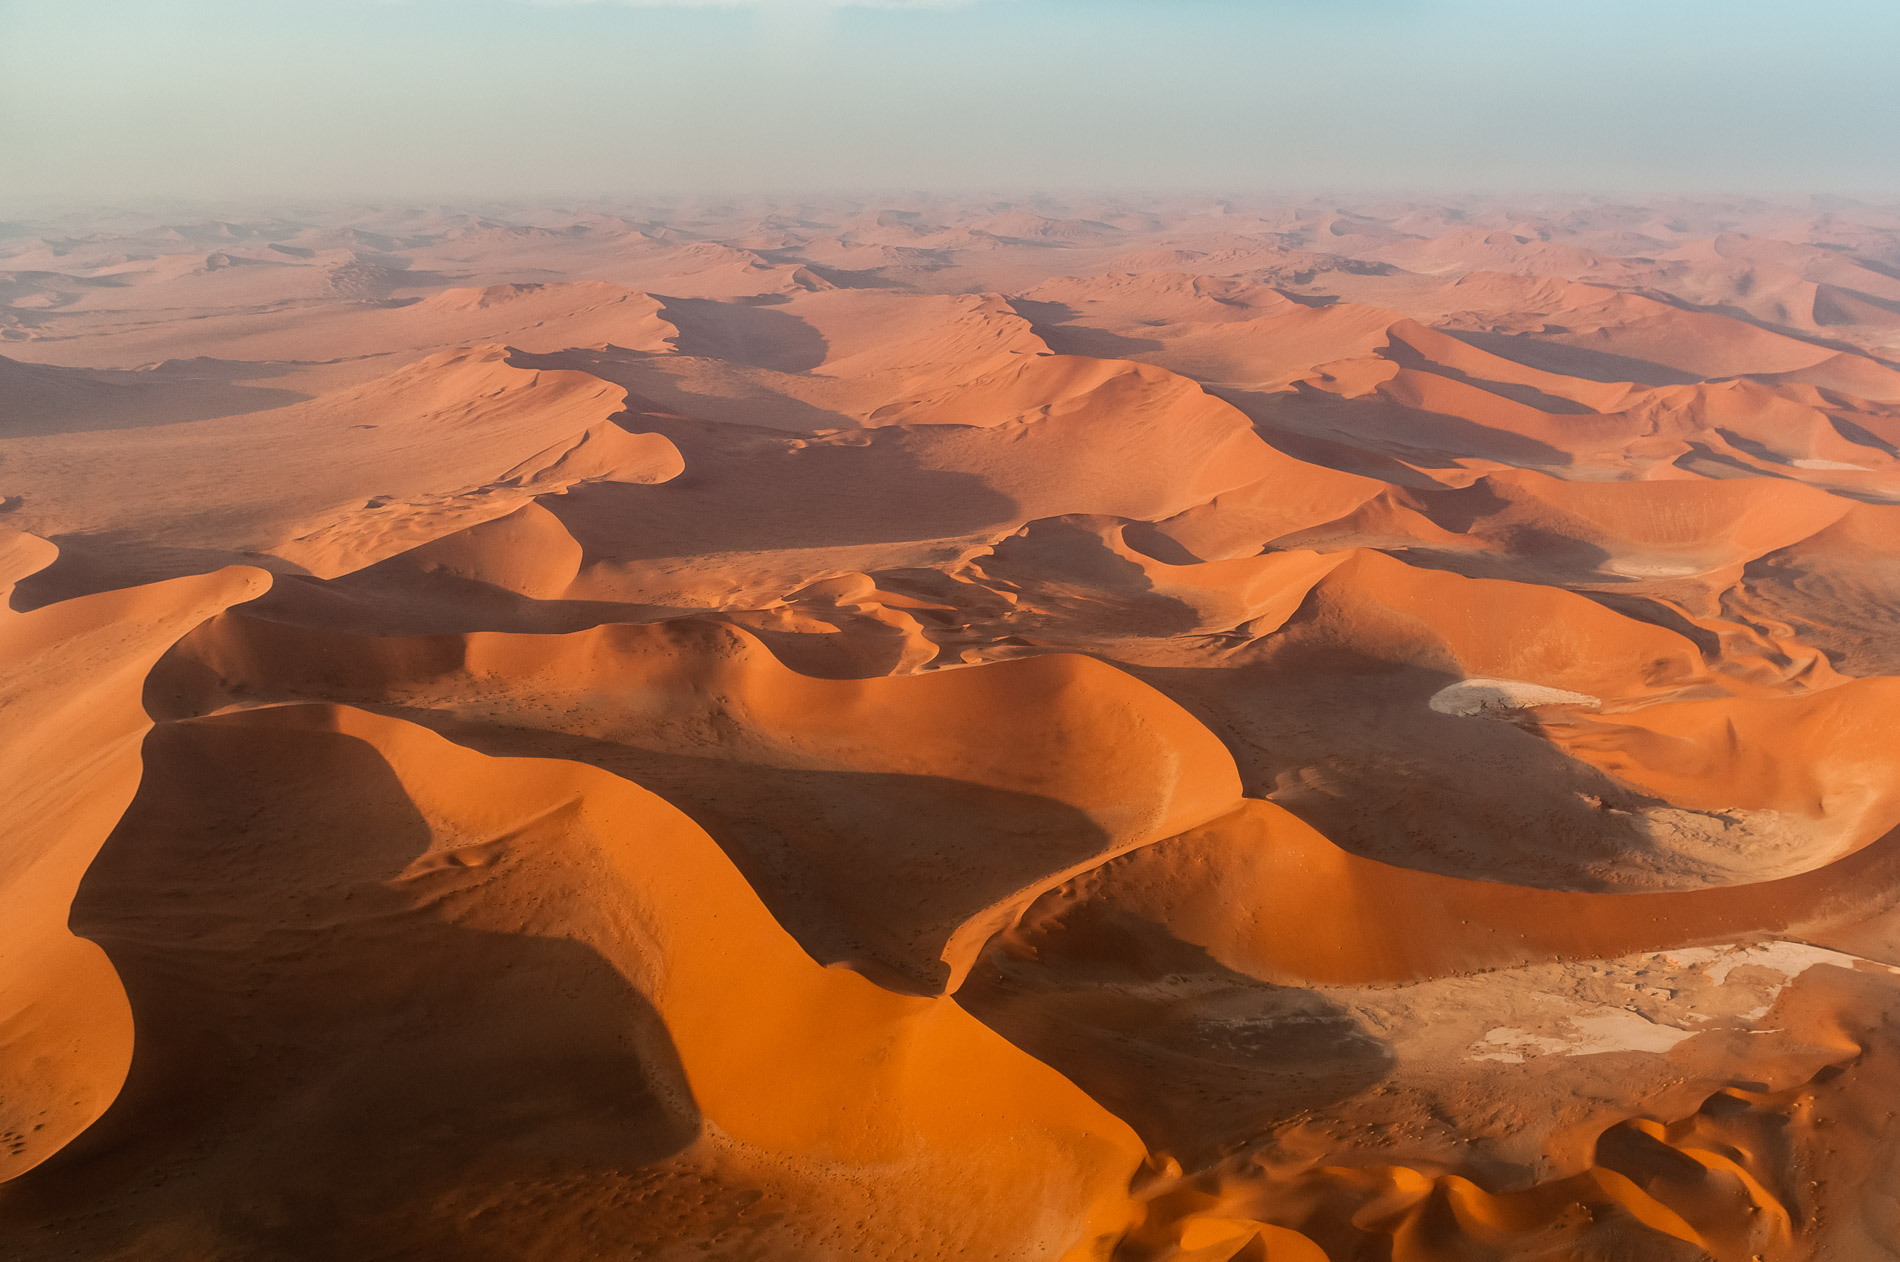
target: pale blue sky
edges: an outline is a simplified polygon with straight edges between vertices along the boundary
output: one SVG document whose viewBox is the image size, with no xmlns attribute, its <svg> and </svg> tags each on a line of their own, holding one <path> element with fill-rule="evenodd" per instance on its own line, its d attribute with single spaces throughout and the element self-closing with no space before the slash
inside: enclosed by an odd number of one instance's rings
<svg viewBox="0 0 1900 1262">
<path fill-rule="evenodd" d="M 1149 189 L 1320 191 L 1708 191 L 1900 193 L 1900 0 L 988 0 L 930 5 L 755 0 L 752 4 L 400 0 L 0 0 L 0 204 L 130 202 L 148 198 L 583 196 L 702 191 Z"/>
</svg>

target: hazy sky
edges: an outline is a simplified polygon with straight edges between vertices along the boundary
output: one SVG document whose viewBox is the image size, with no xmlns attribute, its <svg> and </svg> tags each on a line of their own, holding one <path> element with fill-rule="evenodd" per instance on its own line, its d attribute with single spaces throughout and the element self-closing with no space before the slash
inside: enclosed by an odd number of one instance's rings
<svg viewBox="0 0 1900 1262">
<path fill-rule="evenodd" d="M 150 198 L 590 196 L 713 190 L 1170 188 L 1299 190 L 1900 192 L 1900 0 L 971 0 L 965 3 L 659 0 L 0 0 L 0 203 L 128 203 Z"/>
</svg>

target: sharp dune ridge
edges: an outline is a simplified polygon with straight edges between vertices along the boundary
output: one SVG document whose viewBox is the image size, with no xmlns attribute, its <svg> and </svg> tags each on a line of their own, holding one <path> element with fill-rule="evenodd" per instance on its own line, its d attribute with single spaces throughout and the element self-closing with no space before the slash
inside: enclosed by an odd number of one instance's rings
<svg viewBox="0 0 1900 1262">
<path fill-rule="evenodd" d="M 1895 1256 L 1900 1000 L 1900 210 L 1741 203 L 916 198 L 455 209 L 365 208 L 196 223 L 133 215 L 0 226 L 0 1255 L 19 1260 L 1065 1258 L 1082 1262 L 1846 1262 Z"/>
</svg>

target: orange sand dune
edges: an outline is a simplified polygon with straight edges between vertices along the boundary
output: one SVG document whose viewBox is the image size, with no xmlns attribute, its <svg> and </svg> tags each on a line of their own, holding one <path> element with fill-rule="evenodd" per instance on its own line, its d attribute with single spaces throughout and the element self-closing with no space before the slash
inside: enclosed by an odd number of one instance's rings
<svg viewBox="0 0 1900 1262">
<path fill-rule="evenodd" d="M 770 423 L 790 429 L 878 423 L 877 413 L 894 398 L 954 388 L 1008 367 L 1017 357 L 1049 354 L 1048 348 L 1001 299 L 992 295 L 926 297 L 889 292 L 820 290 L 768 305 L 749 300 L 661 299 L 661 317 L 679 331 L 664 348 L 676 354 L 655 360 L 621 356 L 616 366 L 629 390 L 661 404 L 688 397 L 694 415 L 749 424 Z"/>
<path fill-rule="evenodd" d="M 1030 289 L 1019 306 L 1054 349 L 1072 353 L 1129 358 L 1157 364 L 1210 384 L 1249 389 L 1272 389 L 1303 376 L 1320 364 L 1368 353 L 1382 344 L 1397 312 L 1370 305 L 1301 305 L 1272 288 L 1169 273 L 1148 273 L 1130 276 L 1067 279 Z"/>
<path fill-rule="evenodd" d="M 333 1211 L 315 1237 L 327 1251 L 443 1254 L 469 1247 L 589 1249 L 608 1237 L 661 1244 L 685 1222 L 709 1225 L 740 1211 L 748 1250 L 802 1257 L 903 1240 L 975 1252 L 1030 1248 L 1061 1255 L 1120 1226 L 1127 1178 L 1142 1152 L 1123 1127 L 1061 1078 L 994 1035 L 948 1001 L 895 996 L 851 972 L 819 968 L 782 931 L 709 837 L 658 798 L 614 776 L 559 760 L 487 758 L 404 722 L 342 707 L 284 707 L 165 727 L 149 742 L 151 777 L 86 881 L 74 917 L 125 973 L 141 1038 L 127 1089 L 68 1179 L 23 1183 L 15 1213 L 59 1219 L 86 1185 L 109 1186 L 118 1168 L 163 1160 L 170 1177 L 137 1193 L 138 1224 L 82 1231 L 95 1247 L 240 1253 L 272 1246 L 270 1218 L 322 1203 Z M 264 1215 L 220 1222 L 213 1209 L 239 1186 Z M 341 1128 L 300 1135 L 310 1116 L 342 1107 L 351 1114 Z M 204 1042 L 207 1018 L 246 1032 L 240 1045 Z M 831 1224 L 813 1209 L 852 1204 L 852 1224 Z M 247 947 L 253 928 L 281 945 L 264 957 Z M 323 1187 L 296 1185 L 312 1164 L 327 1171 Z M 417 1006 L 418 990 L 459 1002 Z"/>
<path fill-rule="evenodd" d="M 1767 329 L 1729 315 L 1696 310 L 1688 304 L 1673 304 L 1647 295 L 1587 285 L 1518 282 L 1502 278 L 1487 284 L 1494 294 L 1473 286 L 1472 276 L 1460 283 L 1466 294 L 1490 304 L 1514 291 L 1517 313 L 1549 315 L 1564 311 L 1561 328 L 1527 330 L 1541 342 L 1699 378 L 1736 376 L 1752 372 L 1779 373 L 1810 367 L 1832 357 L 1828 347 Z"/>
<path fill-rule="evenodd" d="M 1754 1018 L 1739 1005 L 1798 1001 L 1786 981 L 1819 962 L 1850 970 L 1867 995 L 1896 969 L 1796 941 L 1724 946 L 1763 933 L 1828 941 L 1835 928 L 1888 906 L 1893 838 L 1833 868 L 1778 882 L 1725 890 L 1651 895 L 1569 894 L 1440 877 L 1356 859 L 1269 803 L 1247 802 L 1240 811 L 1186 835 L 1122 857 L 1047 895 L 995 942 L 962 996 L 971 1009 L 1127 1115 L 1152 1146 L 1194 1163 L 1250 1134 L 1277 1134 L 1255 1169 L 1221 1176 L 1265 1201 L 1273 1220 L 1305 1228 L 1295 1213 L 1344 1218 L 1352 1209 L 1319 1209 L 1285 1181 L 1303 1166 L 1314 1179 L 1353 1181 L 1354 1170 L 1385 1143 L 1409 1161 L 1504 1189 L 1584 1173 L 1603 1131 L 1629 1114 L 1592 1076 L 1596 1056 L 1639 1076 L 1658 1072 L 1657 1106 L 1670 1111 L 1740 1078 L 1794 1080 L 1853 1059 L 1859 1048 L 1826 1014 L 1782 1015 L 1801 1032 L 1783 1046 L 1735 1035 Z M 1382 1139 L 1353 1127 L 1404 1106 L 1415 1092 L 1423 1107 L 1459 1118 L 1470 1130 Z M 1573 1104 L 1500 1101 L 1487 1078 L 1529 1058 L 1524 1071 L 1585 1094 Z M 1429 1037 L 1433 1059 L 1408 1083 L 1389 1060 Z M 1669 1003 L 1617 1006 L 1618 997 L 1674 986 L 1686 1011 L 1672 1015 Z M 1781 1185 L 1794 1173 L 1771 1148 L 1756 1157 L 1756 1177 Z M 1437 1004 L 1473 1005 L 1480 984 L 1498 999 L 1474 1024 Z M 1540 1035 L 1510 1027 L 1541 1007 L 1559 1019 Z M 1517 1231 L 1549 1226 L 1559 1207 L 1547 1205 L 1520 1218 Z M 1155 1071 L 1180 1074 L 1183 1090 L 1156 1094 L 1146 1086 Z M 1743 1231 L 1750 1220 L 1744 1211 L 1712 1215 L 1718 1233 Z M 1311 1113 L 1313 1100 L 1332 1102 L 1345 1125 L 1329 1126 Z M 1462 1024 L 1469 1046 L 1445 1046 L 1432 1032 Z M 1201 1199 L 1188 1196 L 1173 1212 L 1219 1213 Z M 1730 1007 L 1723 1000 L 1729 977 L 1734 991 L 1769 984 Z M 1569 988 L 1539 990 L 1569 973 Z M 1756 1200 L 1772 1211 L 1780 1189 Z"/>
<path fill-rule="evenodd" d="M 610 465 L 630 472 L 633 481 L 658 481 L 679 469 L 678 454 L 664 440 L 626 435 L 605 422 L 620 409 L 622 392 L 592 376 L 514 368 L 504 347 L 443 352 L 374 382 L 268 412 L 222 419 L 21 441 L 9 452 L 12 476 L 30 485 L 15 520 L 41 534 L 75 539 L 75 551 L 87 558 L 89 537 L 125 541 L 100 560 L 120 575 L 177 572 L 176 552 L 241 559 L 269 552 L 302 569 L 333 576 L 521 504 L 543 470 L 559 486 L 566 454 L 598 435 L 572 481 L 600 476 Z M 603 442 L 616 450 L 602 465 L 590 458 Z M 304 472 L 286 481 L 280 472 L 294 462 Z"/>
<path fill-rule="evenodd" d="M 1109 862 L 1035 902 L 997 945 L 1003 951 L 1075 952 L 1080 936 L 1114 933 L 1116 924 L 1156 926 L 1179 941 L 1206 949 L 1218 964 L 1275 983 L 1355 984 L 1402 981 L 1545 959 L 1599 959 L 1725 940 L 1752 933 L 1814 934 L 1886 906 L 1893 900 L 1885 885 L 1900 850 L 1891 836 L 1836 864 L 1793 877 L 1724 889 L 1645 894 L 1606 894 L 1537 890 L 1486 881 L 1468 881 L 1386 865 L 1342 851 L 1284 809 L 1250 800 L 1236 812 L 1182 836 Z M 1060 947 L 1038 945 L 1044 935 L 1064 938 Z"/>
<path fill-rule="evenodd" d="M 1759 558 L 1744 571 L 1739 590 L 1729 598 L 1736 611 L 1786 633 L 1825 646 L 1832 663 L 1848 675 L 1894 674 L 1893 595 L 1900 573 L 1892 552 L 1900 540 L 1900 509 L 1890 505 L 1856 504 L 1830 527 Z"/>
<path fill-rule="evenodd" d="M 594 482 L 544 504 L 581 544 L 587 560 L 568 597 L 685 609 L 753 607 L 778 601 L 820 577 L 893 565 L 956 563 L 1038 518 L 1086 512 L 1155 522 L 1212 504 L 1216 519 L 1195 532 L 1239 531 L 1252 539 L 1245 552 L 1288 530 L 1335 518 L 1378 486 L 1293 459 L 1262 441 L 1238 412 L 1178 376 L 1138 365 L 1073 357 L 1018 356 L 1006 368 L 929 397 L 890 406 L 869 434 L 845 430 L 781 439 L 731 425 L 693 426 L 677 414 L 653 410 L 633 422 L 666 433 L 678 443 L 691 474 L 651 494 Z M 579 356 L 513 358 L 514 364 L 615 373 L 617 367 Z M 828 511 L 814 516 L 809 505 L 822 500 Z"/>
<path fill-rule="evenodd" d="M 1080 1262 L 1860 1262 L 1892 1251 L 1900 1137 L 1887 1101 L 1900 1077 L 1900 651 L 1900 213 L 1847 201 L 914 196 L 336 208 L 181 216 L 133 210 L 0 221 L 0 1256 L 25 1262 L 357 1257 L 449 1260 L 1059 1258 Z"/>
<path fill-rule="evenodd" d="M 258 570 L 236 569 L 62 602 L 27 613 L 0 612 L 0 704 L 6 715 L 0 758 L 8 793 L 8 846 L 0 871 L 0 917 L 7 926 L 4 952 L 0 952 L 0 1177 L 13 1177 L 46 1159 L 106 1112 L 124 1080 L 134 1041 L 134 1024 L 111 964 L 95 944 L 70 934 L 66 918 L 76 888 L 140 782 L 139 741 L 150 725 L 138 701 L 147 670 L 175 639 L 206 618 L 263 590 L 269 578 Z M 3 546 L 8 585 L 53 561 L 55 549 L 31 536 L 10 534 Z"/>
<path fill-rule="evenodd" d="M 1382 494 L 1340 520 L 1281 538 L 1282 546 L 1318 543 L 1495 552 L 1513 555 L 1551 578 L 1684 579 L 1747 563 L 1823 531 L 1854 508 L 1853 502 L 1792 481 L 1763 479 L 1627 481 L 1566 481 L 1532 470 L 1512 469 L 1489 473 L 1464 488 L 1434 491 L 1399 489 Z"/>
<path fill-rule="evenodd" d="M 1478 1242 L 1490 1256 L 1533 1257 L 1554 1247 L 1571 1256 L 1711 1257 L 1722 1260 L 1807 1254 L 1818 1239 L 1843 1240 L 1874 1257 L 1887 1222 L 1818 1226 L 1837 1198 L 1812 1179 L 1803 1187 L 1768 1154 L 1793 1149 L 1803 1160 L 1828 1152 L 1831 1128 L 1857 1129 L 1853 1119 L 1873 1102 L 1833 1076 L 1848 1063 L 1880 1079 L 1892 1073 L 1889 1064 L 1865 1065 L 1850 1042 L 1813 1080 L 1772 1091 L 1753 1084 L 1711 1091 L 1694 1111 L 1664 1121 L 1641 1117 L 1610 1125 L 1597 1136 L 1592 1162 L 1576 1174 L 1495 1192 L 1452 1170 L 1323 1163 L 1311 1158 L 1277 1169 L 1265 1162 L 1236 1162 L 1216 1172 L 1164 1184 L 1149 1202 L 1145 1219 L 1124 1241 L 1120 1256 L 1137 1259 L 1252 1256 L 1312 1262 L 1368 1250 L 1408 1262 L 1471 1256 L 1467 1242 Z M 1849 1150 L 1861 1162 L 1878 1160 L 1858 1141 Z"/>
<path fill-rule="evenodd" d="M 659 300 L 623 286 L 588 281 L 568 283 L 529 282 L 447 290 L 374 302 L 313 301 L 294 305 L 214 307 L 182 329 L 178 320 L 159 314 L 129 318 L 87 335 L 66 335 L 59 320 L 18 350 L 51 363 L 74 363 L 103 368 L 136 368 L 189 354 L 211 342 L 230 360 L 256 362 L 253 375 L 308 394 L 368 380 L 444 348 L 498 342 L 537 352 L 606 343 L 655 352 L 668 350 L 678 331 L 661 316 Z"/>
<path fill-rule="evenodd" d="M 922 297 L 888 291 L 834 292 L 796 297 L 785 309 L 811 327 L 824 342 L 824 357 L 815 370 L 825 376 L 877 383 L 890 397 L 918 387 L 918 379 L 956 372 L 962 378 L 979 377 L 1014 354 L 1042 354 L 1050 350 L 999 295 Z"/>
<path fill-rule="evenodd" d="M 1779 384 L 1806 384 L 1889 404 L 1900 402 L 1900 372 L 1887 364 L 1857 355 L 1842 353 L 1805 368 L 1774 374 L 1758 374 L 1757 379 Z"/>
<path fill-rule="evenodd" d="M 1279 656 L 1349 653 L 1367 661 L 1415 665 L 1443 672 L 1450 679 L 1491 677 L 1603 697 L 1635 697 L 1698 683 L 1705 677 L 1700 656 L 1691 642 L 1669 629 L 1628 618 L 1582 597 L 1539 585 L 1462 577 L 1448 572 L 1415 568 L 1375 551 L 1358 551 L 1324 576 L 1270 647 Z"/>
<path fill-rule="evenodd" d="M 1050 656 L 909 678 L 819 681 L 787 670 L 746 633 L 702 622 L 607 627 L 563 637 L 494 635 L 391 640 L 347 637 L 235 616 L 203 626 L 153 679 L 166 713 L 199 713 L 280 697 L 320 697 L 403 708 L 482 748 L 549 749 L 668 789 L 689 810 L 703 802 L 708 821 L 808 949 L 827 961 L 844 960 L 895 985 L 954 989 L 977 949 L 1011 908 L 1067 873 L 1225 811 L 1239 795 L 1231 758 L 1207 731 L 1159 694 L 1091 658 Z M 854 787 L 856 817 L 829 809 L 827 784 Z M 728 794 L 747 800 L 738 818 Z"/>
<path fill-rule="evenodd" d="M 1786 696 L 1685 700 L 1546 729 L 1558 747 L 1654 797 L 1693 811 L 1723 812 L 1749 838 L 1740 855 L 1709 860 L 1718 869 L 1732 866 L 1755 879 L 1817 865 L 1869 842 L 1900 824 L 1900 802 L 1889 801 L 1887 786 L 1900 759 L 1900 732 L 1890 720 L 1895 700 L 1892 680 L 1854 680 L 1816 692 Z M 1750 829 L 1736 817 L 1764 816 L 1761 829 Z"/>
<path fill-rule="evenodd" d="M 1072 635 L 1080 631 L 1102 642 L 1134 643 L 1146 639 L 1188 634 L 1228 634 L 1249 637 L 1284 625 L 1317 582 L 1348 556 L 1286 550 L 1205 562 L 1171 563 L 1139 548 L 1135 541 L 1171 543 L 1165 534 L 1115 518 L 1078 516 L 1037 520 L 971 562 L 968 576 L 1017 599 L 1015 623 L 1026 634 Z"/>
<path fill-rule="evenodd" d="M 1403 366 L 1420 367 L 1526 402 L 1538 400 L 1546 411 L 1561 411 L 1561 400 L 1568 400 L 1598 412 L 1611 412 L 1630 395 L 1630 383 L 1600 382 L 1541 370 L 1492 353 L 1449 334 L 1408 319 L 1395 323 L 1390 330 L 1391 342 L 1384 354 Z"/>
</svg>

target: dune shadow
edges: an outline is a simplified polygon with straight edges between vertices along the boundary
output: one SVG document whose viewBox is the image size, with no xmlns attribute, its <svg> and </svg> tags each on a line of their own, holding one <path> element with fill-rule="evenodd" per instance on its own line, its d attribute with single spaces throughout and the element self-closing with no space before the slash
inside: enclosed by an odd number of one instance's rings
<svg viewBox="0 0 1900 1262">
<path fill-rule="evenodd" d="M 721 846 L 781 926 L 819 963 L 848 965 L 890 989 L 926 995 L 940 990 L 948 970 L 941 960 L 944 943 L 960 923 L 996 902 L 1103 852 L 1110 839 L 1090 816 L 1059 800 L 940 776 L 775 766 L 745 759 L 694 755 L 548 729 L 463 720 L 441 711 L 378 705 L 380 710 L 435 729 L 453 741 L 492 756 L 555 757 L 600 768 L 639 784 L 687 814 Z"/>
<path fill-rule="evenodd" d="M 173 360 L 149 369 L 129 370 L 80 368 L 21 362 L 0 357 L 0 439 L 50 436 L 143 428 L 251 414 L 305 401 L 311 396 L 293 390 L 241 384 L 245 377 L 268 376 L 278 366 L 209 359 Z"/>
<path fill-rule="evenodd" d="M 330 581 L 303 576 L 280 578 L 269 591 L 246 607 L 253 615 L 267 619 L 363 635 L 410 636 L 495 632 L 522 634 L 567 634 L 611 623 L 640 623 L 657 621 L 700 611 L 606 600 L 540 599 L 444 571 L 401 571 L 372 566 Z"/>
<path fill-rule="evenodd" d="M 234 550 L 181 547 L 150 542 L 130 531 L 112 531 L 89 534 L 54 534 L 48 538 L 61 549 L 51 565 L 19 581 L 8 600 L 14 612 L 27 612 L 59 601 L 173 578 L 207 573 L 231 565 L 252 565 L 279 573 L 302 573 L 301 566 L 274 556 Z"/>
<path fill-rule="evenodd" d="M 679 330 L 675 344 L 680 354 L 721 359 L 780 372 L 803 373 L 822 365 L 828 352 L 828 343 L 820 332 L 796 316 L 759 303 L 654 295 L 661 304 L 660 316 Z"/>
<path fill-rule="evenodd" d="M 1772 554 L 1747 563 L 1740 586 L 1723 597 L 1726 611 L 1756 619 L 1764 612 L 1788 624 L 1798 639 L 1823 651 L 1836 670 L 1857 677 L 1900 675 L 1900 558 L 1878 561 L 1856 558 L 1843 562 Z M 1746 597 L 1742 609 L 1734 609 L 1739 597 Z"/>
<path fill-rule="evenodd" d="M 1389 1077 L 1395 1062 L 1390 1050 L 1341 1005 L 1314 990 L 1271 984 L 1227 968 L 1198 946 L 1177 939 L 1165 926 L 1094 903 L 1083 896 L 1031 929 L 1013 930 L 985 953 L 956 997 L 958 1004 L 1024 1051 L 1054 1068 L 1135 1129 L 1152 1152 L 1174 1156 L 1191 1172 L 1255 1141 L 1278 1124 L 1353 1096 Z M 1055 900 L 1046 899 L 1031 914 L 1032 919 Z"/>
<path fill-rule="evenodd" d="M 1253 664 L 1216 671 L 1132 666 L 1129 671 L 1185 705 L 1228 745 L 1239 767 L 1244 792 L 1282 805 L 1343 849 L 1379 862 L 1457 877 L 1552 889 L 1611 892 L 1670 873 L 1672 860 L 1644 825 L 1644 811 L 1662 804 L 1563 752 L 1542 735 L 1534 720 L 1440 714 L 1428 706 L 1431 695 L 1464 677 L 1454 664 L 1439 669 L 1374 662 L 1341 648 L 1289 641 Z"/>
<path fill-rule="evenodd" d="M 1379 352 L 1382 357 L 1396 363 L 1403 368 L 1426 372 L 1460 382 L 1548 413 L 1578 415 L 1593 414 L 1595 410 L 1576 400 L 1550 394 L 1526 384 L 1502 382 L 1475 376 L 1461 369 L 1429 358 L 1395 337 Z"/>
<path fill-rule="evenodd" d="M 1252 422 L 1257 435 L 1268 445 L 1306 463 L 1373 478 L 1400 486 L 1437 489 L 1441 484 L 1383 452 L 1359 446 L 1322 434 L 1313 434 L 1282 423 L 1280 409 L 1285 397 L 1282 392 L 1248 391 L 1230 387 L 1204 386 L 1206 392 L 1237 408 Z"/>
<path fill-rule="evenodd" d="M 1882 437 L 1842 416 L 1829 412 L 1828 419 L 1831 427 L 1845 440 L 1856 445 L 1867 447 L 1891 458 L 1900 458 L 1900 448 Z"/>
<path fill-rule="evenodd" d="M 1018 516 L 1017 504 L 975 473 L 928 467 L 923 457 L 934 437 L 895 427 L 850 436 L 850 441 L 789 444 L 785 439 L 648 415 L 641 425 L 671 439 L 683 454 L 685 473 L 657 487 L 592 482 L 544 503 L 581 544 L 588 563 L 930 540 L 990 530 Z"/>
<path fill-rule="evenodd" d="M 1561 587 L 1594 598 L 1603 584 L 1621 581 L 1634 584 L 1641 580 L 1608 578 L 1601 570 L 1613 555 L 1597 545 L 1553 531 L 1520 526 L 1502 536 L 1503 552 L 1483 548 L 1440 546 L 1430 543 L 1402 544 L 1388 537 L 1360 537 L 1344 532 L 1305 531 L 1275 542 L 1281 547 L 1319 546 L 1325 549 L 1360 546 L 1380 549 L 1416 568 L 1452 573 L 1466 577 Z"/>
<path fill-rule="evenodd" d="M 1460 416 L 1407 405 L 1378 395 L 1344 397 L 1301 383 L 1291 392 L 1257 395 L 1253 414 L 1282 433 L 1288 430 L 1378 453 L 1424 468 L 1455 468 L 1463 458 L 1478 457 L 1523 467 L 1564 468 L 1574 463 L 1571 454 L 1530 436 L 1479 423 Z"/>
<path fill-rule="evenodd" d="M 1484 351 L 1537 370 L 1603 383 L 1629 382 L 1654 387 L 1697 383 L 1704 379 L 1692 373 L 1640 359 L 1538 339 L 1526 334 L 1506 334 L 1443 328 L 1444 333 Z"/>
<path fill-rule="evenodd" d="M 732 361 L 693 359 L 608 346 L 601 349 L 573 349 L 545 354 L 511 351 L 511 367 L 580 370 L 629 391 L 628 408 L 634 412 L 666 414 L 696 422 L 779 431 L 808 432 L 857 427 L 857 418 L 818 406 L 775 388 L 768 371 Z M 694 388 L 705 384 L 693 370 L 708 363 L 721 371 L 714 382 L 715 392 Z M 642 415 L 642 428 L 652 428 L 653 417 Z"/>
<path fill-rule="evenodd" d="M 1015 313 L 1031 323 L 1031 331 L 1057 354 L 1107 359 L 1126 359 L 1145 353 L 1166 350 L 1166 344 L 1153 338 L 1136 338 L 1071 322 L 1080 319 L 1081 313 L 1063 303 L 1007 298 L 1007 303 Z"/>
<path fill-rule="evenodd" d="M 535 1188 L 573 1187 L 665 1160 L 693 1141 L 700 1123 L 662 1018 L 610 962 L 583 941 L 463 927 L 435 899 L 458 885 L 457 870 L 417 874 L 410 865 L 431 846 L 431 830 L 375 747 L 349 736 L 213 721 L 161 726 L 146 740 L 144 786 L 87 874 L 72 911 L 72 929 L 106 949 L 131 1001 L 136 1037 L 130 1074 L 116 1103 L 75 1145 L 8 1189 L 9 1220 L 55 1219 L 107 1201 L 132 1206 L 112 1221 L 221 1238 L 217 1255 L 323 1260 L 345 1257 L 482 1257 L 440 1199 L 469 1192 L 501 1198 Z"/>
<path fill-rule="evenodd" d="M 884 275 L 881 269 L 848 269 L 804 262 L 802 266 L 828 284 L 841 289 L 871 289 L 904 290 L 912 287 L 900 280 Z"/>
<path fill-rule="evenodd" d="M 806 257 L 803 246 L 771 249 L 755 248 L 751 252 L 770 263 L 801 267 L 828 285 L 840 289 L 907 289 L 911 287 L 903 282 L 884 275 L 881 268 L 852 269 L 815 263 Z"/>
<path fill-rule="evenodd" d="M 1156 590 L 1153 580 L 1137 563 L 1114 552 L 1084 518 L 1057 517 L 1032 520 L 1014 534 L 998 542 L 980 562 L 983 580 L 1019 592 L 1023 598 L 1012 611 L 1011 626 L 1031 638 L 1046 634 L 1056 641 L 1077 635 L 1099 635 L 1111 638 L 1151 637 L 1157 639 L 1192 632 L 1201 625 L 1200 614 L 1183 600 Z M 1192 559 L 1192 555 L 1146 523 L 1135 522 L 1124 528 L 1123 541 L 1139 552 L 1143 543 Z"/>
</svg>

